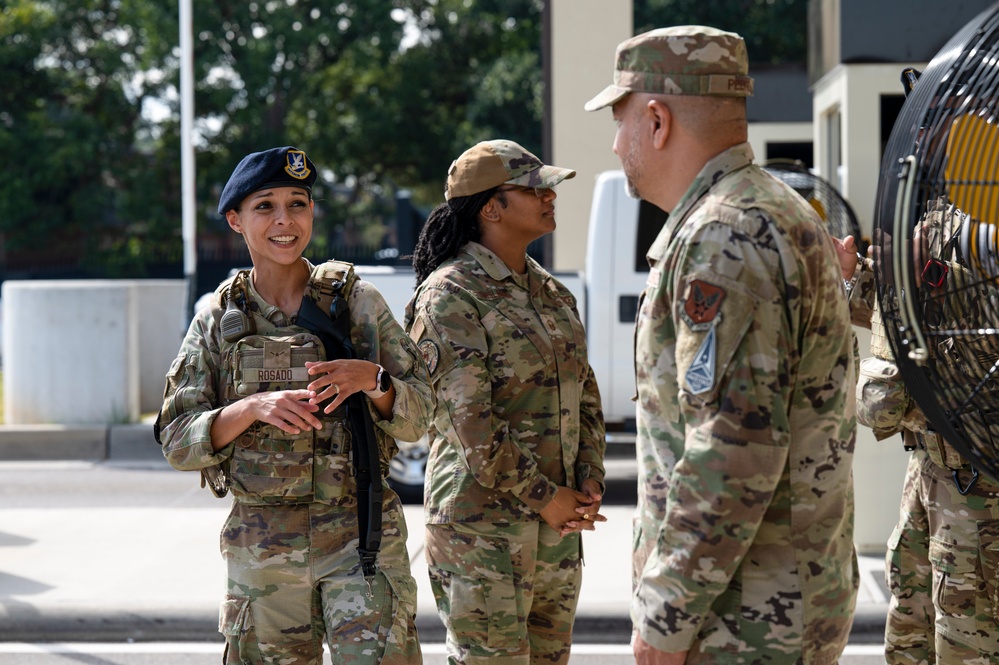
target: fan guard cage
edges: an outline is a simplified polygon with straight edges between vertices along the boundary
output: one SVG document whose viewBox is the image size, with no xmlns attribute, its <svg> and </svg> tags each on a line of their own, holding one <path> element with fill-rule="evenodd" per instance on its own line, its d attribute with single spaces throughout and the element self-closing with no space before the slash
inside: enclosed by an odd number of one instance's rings
<svg viewBox="0 0 999 665">
<path fill-rule="evenodd" d="M 998 4 L 970 21 L 935 55 L 905 101 L 886 148 L 878 189 L 872 245 L 877 295 L 887 339 L 906 386 L 932 427 L 973 465 L 999 481 L 999 263 L 996 259 L 999 222 L 999 8 Z"/>
<path fill-rule="evenodd" d="M 763 168 L 790 186 L 804 198 L 816 211 L 824 222 L 829 233 L 836 238 L 843 239 L 848 235 L 853 236 L 857 247 L 862 249 L 862 240 L 858 220 L 852 207 L 832 184 L 813 173 L 799 160 L 772 159 L 764 163 Z"/>
</svg>

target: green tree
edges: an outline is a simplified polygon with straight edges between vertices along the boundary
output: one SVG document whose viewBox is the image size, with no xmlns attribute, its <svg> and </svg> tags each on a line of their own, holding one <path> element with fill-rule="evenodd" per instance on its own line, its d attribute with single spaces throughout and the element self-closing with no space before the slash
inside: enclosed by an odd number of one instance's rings
<svg viewBox="0 0 999 665">
<path fill-rule="evenodd" d="M 295 144 L 305 148 L 324 172 L 316 252 L 325 251 L 327 237 L 376 241 L 380 234 L 369 227 L 379 226 L 396 188 L 411 189 L 425 205 L 438 202 L 447 165 L 468 143 L 501 133 L 537 147 L 540 142 L 540 2 L 533 0 L 431 0 L 413 2 L 368 0 L 342 3 L 332 8 L 326 2 L 266 3 L 239 12 L 232 2 L 197 3 L 195 22 L 198 89 L 196 106 L 203 130 L 198 160 L 200 193 L 208 201 L 226 179 L 235 161 L 246 152 L 275 145 Z"/>
<path fill-rule="evenodd" d="M 106 239 L 129 235 L 129 227 L 160 228 L 165 220 L 162 212 L 169 199 L 149 200 L 150 188 L 141 185 L 150 175 L 148 157 L 135 149 L 136 136 L 150 129 L 140 113 L 145 99 L 162 91 L 143 75 L 172 44 L 159 38 L 166 18 L 156 3 L 85 0 L 41 2 L 13 0 L 0 9 L 0 151 L 8 156 L 0 182 L 0 229 L 7 254 L 25 254 L 35 250 L 58 259 L 83 242 L 97 253 Z M 139 190 L 148 194 L 140 202 L 130 194 Z"/>
<path fill-rule="evenodd" d="M 636 0 L 634 6 L 634 22 L 636 34 L 659 27 L 690 24 L 710 26 L 738 33 L 745 39 L 751 63 L 756 64 L 805 63 L 807 56 L 807 0 Z"/>
<path fill-rule="evenodd" d="M 200 238 L 206 250 L 237 242 L 214 210 L 220 190 L 238 159 L 250 151 L 292 143 L 307 149 L 320 168 L 317 252 L 323 252 L 335 238 L 377 243 L 396 188 L 412 189 L 417 204 L 438 203 L 447 165 L 467 144 L 502 134 L 539 151 L 541 129 L 540 0 L 375 0 L 251 2 L 228 0 L 194 1 L 197 196 Z M 0 229 L 6 251 L 26 254 L 46 237 L 44 252 L 87 242 L 87 264 L 96 274 L 141 276 L 158 260 L 180 260 L 179 67 L 177 0 L 11 0 L 0 8 L 0 149 L 18 158 L 0 166 Z M 166 118 L 149 115 L 150 108 L 166 108 Z"/>
</svg>

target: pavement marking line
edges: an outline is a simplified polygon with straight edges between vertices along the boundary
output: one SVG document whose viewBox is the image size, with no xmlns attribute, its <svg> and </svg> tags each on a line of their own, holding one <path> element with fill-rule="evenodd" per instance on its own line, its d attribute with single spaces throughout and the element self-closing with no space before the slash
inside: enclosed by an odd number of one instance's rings
<svg viewBox="0 0 999 665">
<path fill-rule="evenodd" d="M 82 643 L 40 643 L 0 642 L 0 653 L 13 654 L 62 654 L 127 653 L 136 654 L 145 653 L 152 654 L 175 653 L 218 653 L 224 647 L 224 643 L 184 642 Z M 578 655 L 629 655 L 633 652 L 629 644 L 579 644 L 572 646 L 571 653 Z M 857 644 L 846 646 L 843 656 L 875 656 L 884 654 L 884 646 L 876 644 Z M 441 643 L 429 643 L 420 645 L 423 655 L 446 655 L 446 645 Z"/>
<path fill-rule="evenodd" d="M 0 642 L 0 653 L 15 654 L 83 654 L 106 653 L 110 654 L 125 653 L 135 654 L 142 653 L 154 654 L 173 653 L 220 653 L 224 648 L 224 642 L 215 643 L 197 642 L 162 642 L 102 643 L 98 642 L 68 643 L 34 643 Z"/>
</svg>

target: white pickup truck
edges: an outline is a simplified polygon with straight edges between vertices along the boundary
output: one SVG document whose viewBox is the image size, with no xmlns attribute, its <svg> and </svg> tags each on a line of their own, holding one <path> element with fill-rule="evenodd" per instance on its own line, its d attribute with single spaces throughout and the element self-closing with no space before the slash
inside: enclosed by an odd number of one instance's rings
<svg viewBox="0 0 999 665">
<path fill-rule="evenodd" d="M 585 266 L 581 273 L 554 273 L 577 297 L 582 319 L 586 328 L 589 357 L 601 392 L 608 444 L 633 442 L 635 429 L 633 337 L 638 301 L 649 271 L 645 255 L 666 219 L 666 213 L 649 203 L 631 198 L 626 192 L 623 171 L 608 171 L 597 177 L 591 209 Z M 358 275 L 377 286 L 400 323 L 415 286 L 414 274 L 409 270 L 389 267 L 357 265 L 355 269 Z M 414 444 L 400 443 L 401 453 L 392 461 L 390 481 L 405 501 L 421 501 L 427 446 L 425 440 Z"/>
</svg>

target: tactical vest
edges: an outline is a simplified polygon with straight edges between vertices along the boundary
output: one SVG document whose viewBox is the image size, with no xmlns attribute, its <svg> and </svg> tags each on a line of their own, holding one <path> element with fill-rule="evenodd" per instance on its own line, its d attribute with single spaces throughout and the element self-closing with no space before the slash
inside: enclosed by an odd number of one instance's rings
<svg viewBox="0 0 999 665">
<path fill-rule="evenodd" d="M 226 471 L 235 500 L 248 504 L 298 503 L 319 502 L 346 506 L 356 504 L 357 496 L 351 458 L 351 428 L 346 418 L 346 409 L 342 406 L 330 414 L 316 413 L 323 425 L 322 429 L 290 434 L 269 423 L 256 422 L 234 440 L 234 449 Z M 279 327 L 254 311 L 244 311 L 245 316 L 252 317 L 252 332 L 236 339 L 220 338 L 221 402 L 224 406 L 256 393 L 280 390 L 305 389 L 314 378 L 307 375 L 306 361 L 325 361 L 329 355 L 317 335 L 297 325 Z M 334 292 L 329 284 L 342 283 L 342 293 L 348 293 L 355 279 L 350 263 L 328 262 L 315 267 L 309 282 L 312 297 L 327 311 Z M 223 336 L 228 328 L 224 312 L 235 307 L 247 308 L 249 271 L 245 269 L 220 286 L 216 293 L 215 316 Z"/>
</svg>

